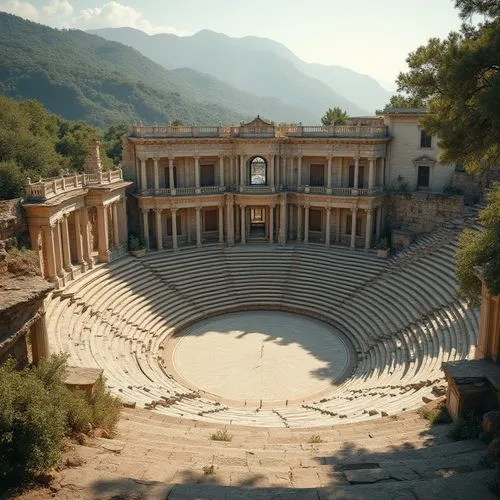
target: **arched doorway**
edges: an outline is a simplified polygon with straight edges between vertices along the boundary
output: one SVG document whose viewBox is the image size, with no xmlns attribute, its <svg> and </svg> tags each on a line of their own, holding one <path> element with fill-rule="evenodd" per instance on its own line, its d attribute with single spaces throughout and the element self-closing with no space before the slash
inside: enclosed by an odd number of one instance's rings
<svg viewBox="0 0 500 500">
<path fill-rule="evenodd" d="M 250 185 L 267 185 L 267 162 L 264 158 L 260 156 L 256 156 L 250 160 L 249 168 L 250 172 L 249 173 Z"/>
</svg>

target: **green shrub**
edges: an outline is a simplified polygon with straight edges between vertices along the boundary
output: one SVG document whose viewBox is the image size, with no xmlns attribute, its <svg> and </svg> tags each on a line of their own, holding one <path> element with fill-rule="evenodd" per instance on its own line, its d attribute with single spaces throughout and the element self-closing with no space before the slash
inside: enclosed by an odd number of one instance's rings
<svg viewBox="0 0 500 500">
<path fill-rule="evenodd" d="M 472 413 L 470 413 L 465 416 L 458 419 L 456 423 L 453 424 L 448 433 L 448 437 L 454 440 L 478 439 L 482 431 L 481 418 L 477 416 Z"/>
<path fill-rule="evenodd" d="M 106 391 L 104 380 L 98 383 L 93 395 L 89 397 L 83 391 L 72 391 L 63 383 L 66 366 L 66 355 L 53 355 L 47 360 L 40 362 L 37 367 L 15 371 L 15 362 L 11 361 L 0 367 L 0 485 L 9 486 L 56 465 L 60 458 L 60 450 L 63 437 L 74 433 L 87 432 L 93 427 L 100 427 L 112 432 L 119 418 L 120 402 Z"/>
<path fill-rule="evenodd" d="M 93 395 L 90 397 L 90 404 L 92 412 L 90 421 L 94 427 L 100 427 L 105 429 L 112 432 L 115 428 L 120 416 L 120 412 L 121 404 L 118 398 L 111 395 L 106 389 L 105 384 L 105 379 L 98 382 Z"/>
<path fill-rule="evenodd" d="M 54 402 L 53 397 L 33 370 L 14 371 L 14 362 L 9 362 L 0 367 L 0 484 L 7 486 L 23 479 L 30 474 L 45 470 L 56 465 L 60 457 L 60 446 L 65 430 L 65 414 Z"/>
</svg>

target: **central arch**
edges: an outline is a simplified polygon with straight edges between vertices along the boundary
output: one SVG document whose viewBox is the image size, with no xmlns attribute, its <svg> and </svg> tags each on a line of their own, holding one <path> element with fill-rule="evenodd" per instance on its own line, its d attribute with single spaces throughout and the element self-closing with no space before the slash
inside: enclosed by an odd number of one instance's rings
<svg viewBox="0 0 500 500">
<path fill-rule="evenodd" d="M 250 185 L 267 185 L 267 170 L 268 165 L 266 159 L 261 156 L 256 156 L 251 158 L 249 164 L 249 177 Z"/>
</svg>

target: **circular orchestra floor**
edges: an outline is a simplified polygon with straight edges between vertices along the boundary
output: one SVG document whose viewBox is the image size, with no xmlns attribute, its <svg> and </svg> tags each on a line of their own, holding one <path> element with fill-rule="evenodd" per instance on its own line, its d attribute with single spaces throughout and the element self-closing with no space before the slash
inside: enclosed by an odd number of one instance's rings
<svg viewBox="0 0 500 500">
<path fill-rule="evenodd" d="M 206 397 L 243 406 L 260 402 L 261 406 L 295 403 L 315 398 L 324 393 L 330 393 L 334 387 L 351 374 L 355 357 L 351 344 L 342 334 L 326 323 L 304 316 L 287 312 L 273 311 L 248 311 L 221 315 L 196 323 L 180 334 L 167 340 L 164 347 L 164 354 L 167 368 L 175 378 L 185 386 L 199 390 Z"/>
</svg>

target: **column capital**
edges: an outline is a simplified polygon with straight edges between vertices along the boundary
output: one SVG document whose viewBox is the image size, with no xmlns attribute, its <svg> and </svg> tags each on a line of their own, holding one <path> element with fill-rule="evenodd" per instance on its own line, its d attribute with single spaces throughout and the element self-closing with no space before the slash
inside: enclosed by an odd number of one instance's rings
<svg viewBox="0 0 500 500">
<path fill-rule="evenodd" d="M 358 207 L 352 207 L 350 208 L 351 212 L 352 212 L 354 213 L 358 211 Z"/>
<path fill-rule="evenodd" d="M 152 159 L 155 163 L 158 163 L 159 162 L 161 157 L 159 156 L 153 156 Z"/>
<path fill-rule="evenodd" d="M 328 212 L 330 212 L 332 208 L 333 207 L 328 206 L 324 208 L 326 209 L 325 210 Z"/>
<path fill-rule="evenodd" d="M 173 214 L 175 214 L 177 212 L 178 208 L 177 207 L 173 207 L 171 208 L 170 209 Z"/>
<path fill-rule="evenodd" d="M 142 162 L 145 161 L 147 161 L 148 157 L 143 155 L 136 155 L 137 159 Z"/>
<path fill-rule="evenodd" d="M 160 213 L 160 215 L 163 210 L 163 208 L 154 208 L 155 213 Z"/>
<path fill-rule="evenodd" d="M 202 210 L 203 207 L 201 205 L 197 205 L 195 208 L 197 212 L 198 211 Z"/>
<path fill-rule="evenodd" d="M 373 208 L 367 208 L 366 210 L 367 214 L 372 214 L 374 210 Z"/>
</svg>

